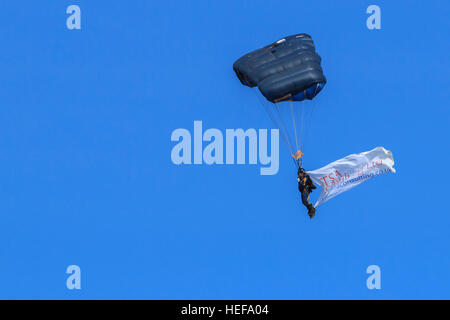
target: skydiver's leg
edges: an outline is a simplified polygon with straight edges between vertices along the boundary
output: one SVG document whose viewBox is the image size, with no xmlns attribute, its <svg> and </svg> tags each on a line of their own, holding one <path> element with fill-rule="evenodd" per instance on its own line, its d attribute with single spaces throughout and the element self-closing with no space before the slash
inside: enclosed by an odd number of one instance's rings
<svg viewBox="0 0 450 320">
<path fill-rule="evenodd" d="M 309 202 L 308 203 L 309 198 L 309 194 L 308 193 L 304 191 L 305 192 L 301 192 L 301 200 L 303 205 L 308 208 Z"/>
<path fill-rule="evenodd" d="M 315 209 L 313 205 L 309 202 L 309 192 L 305 191 L 301 192 L 301 199 L 302 203 L 308 210 L 308 214 L 310 218 L 313 218 L 315 215 Z"/>
<path fill-rule="evenodd" d="M 315 209 L 313 205 L 309 202 L 309 193 L 304 192 L 303 194 L 302 192 L 302 203 L 307 207 L 308 211 L 308 215 L 312 218 L 315 216 Z"/>
<path fill-rule="evenodd" d="M 308 215 L 311 217 L 309 218 L 313 218 L 315 215 L 315 207 L 310 203 L 308 207 Z"/>
</svg>

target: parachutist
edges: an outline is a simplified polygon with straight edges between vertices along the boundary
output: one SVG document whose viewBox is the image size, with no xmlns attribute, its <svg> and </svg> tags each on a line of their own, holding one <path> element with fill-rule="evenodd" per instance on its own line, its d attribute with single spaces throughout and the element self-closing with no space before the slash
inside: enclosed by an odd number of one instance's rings
<svg viewBox="0 0 450 320">
<path fill-rule="evenodd" d="M 297 174 L 298 187 L 301 194 L 301 200 L 303 204 L 308 210 L 308 214 L 311 219 L 315 216 L 315 208 L 309 201 L 309 196 L 312 191 L 317 188 L 314 184 L 311 178 L 305 170 L 300 166 L 299 166 Z"/>
<path fill-rule="evenodd" d="M 298 187 L 301 194 L 302 202 L 308 210 L 308 214 L 312 218 L 315 214 L 315 208 L 309 201 L 309 195 L 316 187 L 310 177 L 301 166 L 301 161 L 303 154 L 300 150 L 303 146 L 302 127 L 305 120 L 303 111 L 312 109 L 310 104 L 305 101 L 314 99 L 323 89 L 327 81 L 321 65 L 322 59 L 316 51 L 312 37 L 305 33 L 301 33 L 285 37 L 277 41 L 246 54 L 234 62 L 233 69 L 242 84 L 251 88 L 257 87 L 262 95 L 273 104 L 267 106 L 262 103 L 266 111 L 276 127 L 280 129 L 280 135 L 295 163 L 298 169 Z M 291 131 L 285 124 L 292 123 Z"/>
</svg>

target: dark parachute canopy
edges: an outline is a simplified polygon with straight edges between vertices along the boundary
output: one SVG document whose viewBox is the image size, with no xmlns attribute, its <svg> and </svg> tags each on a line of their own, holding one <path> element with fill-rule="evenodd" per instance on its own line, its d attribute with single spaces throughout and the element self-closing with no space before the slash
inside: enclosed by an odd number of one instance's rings
<svg viewBox="0 0 450 320">
<path fill-rule="evenodd" d="M 251 87 L 257 86 L 263 95 L 270 101 L 274 103 L 289 100 L 296 101 L 311 100 L 319 93 L 325 84 L 326 80 L 321 67 L 321 57 L 316 53 L 314 43 L 311 37 L 305 33 L 286 37 L 272 44 L 247 54 L 239 59 L 234 63 L 233 68 L 242 84 Z"/>
<path fill-rule="evenodd" d="M 300 143 L 297 134 L 298 127 L 302 125 L 304 112 L 301 112 L 301 121 L 296 120 L 294 107 L 292 101 L 312 100 L 322 89 L 327 82 L 321 67 L 321 58 L 315 50 L 315 45 L 310 35 L 302 33 L 283 38 L 267 46 L 244 55 L 234 63 L 233 68 L 242 84 L 249 87 L 258 87 L 261 93 L 268 101 L 272 102 L 279 120 L 274 120 L 274 113 L 270 111 L 269 115 L 280 130 L 282 137 L 293 157 L 297 162 L 301 161 L 302 153 L 299 148 Z M 282 113 L 291 114 L 297 151 L 294 151 L 294 144 L 289 137 L 290 133 L 283 118 Z M 277 108 L 277 103 L 289 101 L 292 112 L 283 112 L 284 107 Z"/>
</svg>

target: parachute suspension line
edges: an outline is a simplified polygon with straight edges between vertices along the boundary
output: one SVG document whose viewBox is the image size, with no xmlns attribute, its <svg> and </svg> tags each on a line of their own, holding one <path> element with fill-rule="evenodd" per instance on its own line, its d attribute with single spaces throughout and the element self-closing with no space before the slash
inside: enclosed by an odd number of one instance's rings
<svg viewBox="0 0 450 320">
<path fill-rule="evenodd" d="M 303 105 L 302 116 L 302 126 L 304 143 L 303 147 L 305 148 L 309 147 L 308 141 L 310 135 L 311 125 L 311 107 L 312 109 L 314 103 L 313 100 L 309 100 L 311 101 L 306 102 L 304 106 Z"/>
<path fill-rule="evenodd" d="M 293 105 L 293 101 L 291 99 L 290 101 L 290 106 L 291 112 L 293 123 L 294 130 L 295 136 L 296 152 L 299 151 L 299 140 L 297 136 L 297 129 L 295 121 L 295 117 Z"/>
<path fill-rule="evenodd" d="M 283 119 L 283 118 L 278 108 L 276 103 L 273 103 L 274 107 L 278 114 L 279 120 L 280 118 L 280 123 L 281 123 L 284 130 L 284 133 L 285 131 L 287 135 L 289 131 L 288 131 Z M 293 148 L 288 138 L 287 140 L 289 144 L 289 147 L 291 155 L 294 155 Z"/>
<path fill-rule="evenodd" d="M 276 120 L 270 109 L 266 104 L 262 103 L 264 108 L 271 119 L 272 121 L 279 130 L 280 135 L 283 141 L 291 155 L 293 155 L 294 154 L 289 138 L 286 137 L 277 121 Z M 292 159 L 297 168 L 298 169 L 301 164 L 299 165 L 298 161 L 293 158 Z M 279 117 L 280 116 L 281 123 L 284 123 L 281 116 L 280 115 L 278 111 Z M 286 127 L 284 133 L 285 131 L 287 135 Z M 278 110 L 275 105 L 276 110 L 279 111 Z"/>
<path fill-rule="evenodd" d="M 293 147 L 289 138 L 288 131 L 285 123 L 284 122 L 283 118 L 276 104 L 274 103 L 273 102 L 274 107 L 276 110 L 281 123 L 287 136 L 288 148 L 295 166 L 297 167 L 297 169 L 302 165 L 298 163 L 300 161 L 293 156 L 298 152 L 293 150 Z M 295 132 L 295 142 L 297 146 L 297 150 L 298 150 L 297 137 L 296 131 Z M 295 124 L 295 119 L 294 122 L 294 129 L 296 130 Z M 291 105 L 292 107 L 292 103 L 291 101 Z"/>
<path fill-rule="evenodd" d="M 312 131 L 312 122 L 314 109 L 316 108 L 316 102 L 313 98 L 313 100 L 311 100 L 311 104 L 308 112 L 306 113 L 305 118 L 307 125 L 306 131 L 307 131 L 308 136 L 310 136 L 310 132 Z"/>
<path fill-rule="evenodd" d="M 293 155 L 295 154 L 294 149 L 288 136 L 289 132 L 285 123 L 284 122 L 283 117 L 282 117 L 279 109 L 276 103 L 273 104 L 273 105 L 278 114 L 278 118 L 280 118 L 280 122 L 282 127 L 283 127 L 284 132 L 286 132 L 287 140 L 289 144 L 289 150 L 292 156 Z"/>
<path fill-rule="evenodd" d="M 305 130 L 303 129 L 304 123 L 304 114 L 305 106 L 303 102 L 301 106 L 300 125 L 300 135 L 301 139 L 300 144 L 301 148 L 305 149 L 304 148 L 305 146 L 304 142 L 305 138 L 304 133 Z"/>
<path fill-rule="evenodd" d="M 268 115 L 273 123 L 279 130 L 280 135 L 284 143 L 289 150 L 289 151 L 292 155 L 292 149 L 290 146 L 289 140 L 285 136 L 278 123 L 275 118 L 270 109 L 258 94 L 255 90 L 257 89 L 253 90 L 252 90 L 255 94 Z"/>
</svg>

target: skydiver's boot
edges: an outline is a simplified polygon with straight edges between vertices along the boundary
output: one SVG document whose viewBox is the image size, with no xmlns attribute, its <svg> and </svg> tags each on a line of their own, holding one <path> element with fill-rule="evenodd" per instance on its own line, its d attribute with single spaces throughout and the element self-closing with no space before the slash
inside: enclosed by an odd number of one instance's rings
<svg viewBox="0 0 450 320">
<path fill-rule="evenodd" d="M 311 204 L 309 204 L 308 207 L 308 214 L 311 219 L 315 216 L 315 209 L 313 205 Z"/>
</svg>

